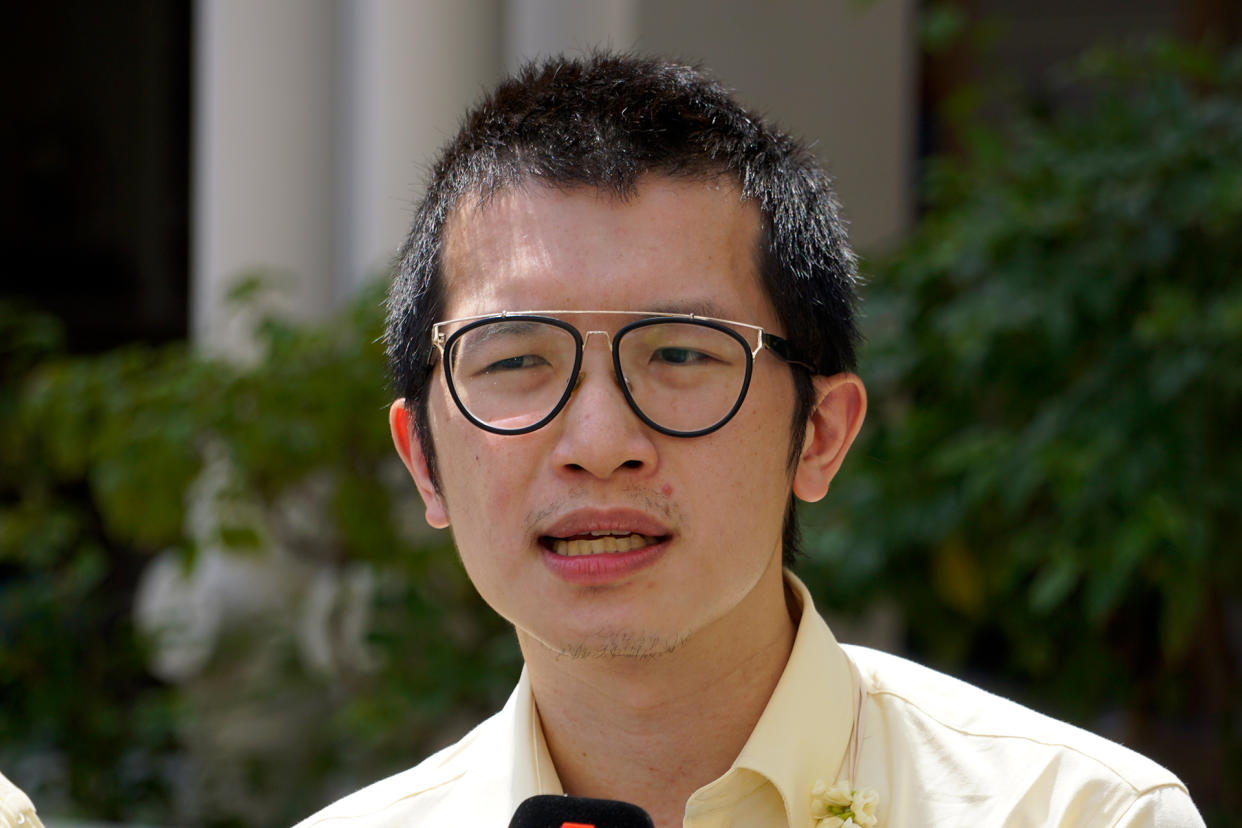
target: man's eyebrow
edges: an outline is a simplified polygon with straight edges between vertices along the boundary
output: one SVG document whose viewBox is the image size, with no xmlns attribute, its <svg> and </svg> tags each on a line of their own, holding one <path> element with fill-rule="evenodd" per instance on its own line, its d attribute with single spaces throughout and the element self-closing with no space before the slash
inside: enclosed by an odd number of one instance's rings
<svg viewBox="0 0 1242 828">
<path fill-rule="evenodd" d="M 546 327 L 543 323 L 519 319 L 511 320 L 499 318 L 475 329 L 474 336 L 476 342 L 483 342 L 495 337 L 520 335 L 543 331 Z"/>
</svg>

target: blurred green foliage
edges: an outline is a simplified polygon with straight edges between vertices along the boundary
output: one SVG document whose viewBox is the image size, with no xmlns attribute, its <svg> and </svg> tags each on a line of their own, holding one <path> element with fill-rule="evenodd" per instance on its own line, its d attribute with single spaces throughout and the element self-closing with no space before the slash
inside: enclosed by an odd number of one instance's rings
<svg viewBox="0 0 1242 828">
<path fill-rule="evenodd" d="M 1003 130 L 971 124 L 967 157 L 936 160 L 929 170 L 926 212 L 908 245 L 870 266 L 863 373 L 871 392 L 871 420 L 823 508 L 808 510 L 806 579 L 822 605 L 863 610 L 881 600 L 897 605 L 910 647 L 924 657 L 1136 744 L 1181 772 L 1210 813 L 1242 812 L 1232 780 L 1241 777 L 1237 674 L 1242 522 L 1242 370 L 1242 54 L 1224 60 L 1166 44 L 1141 53 L 1096 52 L 1083 59 L 1068 110 L 1048 119 L 1016 115 Z M 351 788 L 410 764 L 500 705 L 521 663 L 510 631 L 476 598 L 445 536 L 414 532 L 422 510 L 388 443 L 378 287 L 323 325 L 262 321 L 251 361 L 223 361 L 179 347 L 133 347 L 91 358 L 63 356 L 54 323 L 0 306 L 0 767 L 27 786 L 46 812 L 158 824 L 257 825 L 289 823 Z M 271 670 L 239 669 L 270 645 L 223 640 L 199 680 L 178 688 L 153 679 L 130 613 L 138 577 L 153 556 L 173 550 L 190 570 L 209 545 L 256 557 L 278 547 L 315 572 L 342 573 L 363 562 L 376 568 L 368 644 L 375 667 L 320 674 L 299 658 L 294 634 L 272 635 L 281 621 L 250 625 L 249 636 L 275 640 Z M 204 746 L 203 733 L 239 711 L 262 718 L 295 710 L 293 734 L 260 751 Z M 229 484 L 212 494 L 223 506 L 210 538 L 192 530 L 192 486 L 217 454 L 226 460 Z M 315 516 L 299 532 L 278 530 L 290 499 L 309 502 Z M 237 299 L 252 304 L 264 283 L 248 280 Z"/>
<path fill-rule="evenodd" d="M 414 535 L 405 528 L 421 519 L 421 508 L 391 448 L 387 427 L 380 288 L 375 286 L 325 325 L 294 325 L 267 318 L 257 326 L 255 358 L 239 362 L 209 358 L 180 346 L 128 348 L 97 356 L 62 356 L 55 322 L 0 306 L 0 672 L 0 766 L 24 785 L 46 813 L 157 824 L 256 825 L 291 823 L 332 796 L 405 766 L 502 702 L 521 664 L 509 630 L 481 604 L 457 563 L 447 535 Z M 173 550 L 191 570 L 204 543 L 243 556 L 270 554 L 274 519 L 288 497 L 308 499 L 306 481 L 315 481 L 312 530 L 276 537 L 283 551 L 315 571 L 338 572 L 362 562 L 378 567 L 367 647 L 378 668 L 324 676 L 298 660 L 294 631 L 263 628 L 223 637 L 212 660 L 188 689 L 163 685 L 148 673 L 148 650 L 131 616 L 138 577 L 156 554 Z M 275 720 L 301 707 L 303 720 L 286 743 L 230 757 L 209 731 L 252 718 Z M 188 495 L 208 456 L 223 452 L 231 476 L 218 493 L 223 518 L 205 539 L 192 530 Z M 262 297 L 263 282 L 252 278 L 240 284 L 236 299 L 247 307 Z M 261 671 L 236 665 L 276 664 Z"/>
<path fill-rule="evenodd" d="M 1055 116 L 1014 115 L 1004 131 L 971 124 L 965 157 L 937 159 L 928 170 L 926 212 L 908 244 L 870 267 L 862 364 L 872 403 L 869 424 L 836 485 L 832 508 L 816 513 L 810 572 L 817 594 L 839 606 L 859 606 L 881 596 L 895 601 L 907 621 L 910 647 L 938 665 L 983 672 L 1041 707 L 1099 728 L 1106 710 L 1124 714 L 1110 733 L 1152 753 L 1190 778 L 1200 798 L 1226 797 L 1237 814 L 1242 768 L 1238 671 L 1242 632 L 1242 307 L 1242 51 L 1226 59 L 1165 42 L 1136 52 L 1092 51 L 1074 68 L 1072 104 Z M 1170 745 L 1161 723 L 1175 722 L 1186 745 Z"/>
<path fill-rule="evenodd" d="M 173 757 L 171 699 L 145 673 L 142 650 L 129 622 L 130 602 L 141 559 L 128 548 L 111 543 L 88 487 L 86 459 L 67 450 L 52 454 L 42 443 L 47 434 L 29 420 L 28 393 L 22 386 L 62 344 L 56 322 L 0 305 L 0 700 L 0 755 L 10 776 L 24 770 L 31 778 L 54 778 L 68 800 L 153 801 L 167 795 L 157 768 Z"/>
</svg>

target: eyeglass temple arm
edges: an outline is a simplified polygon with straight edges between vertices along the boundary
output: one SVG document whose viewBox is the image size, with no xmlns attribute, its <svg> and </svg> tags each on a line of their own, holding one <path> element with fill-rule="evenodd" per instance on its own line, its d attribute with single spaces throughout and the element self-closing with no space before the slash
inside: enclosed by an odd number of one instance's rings
<svg viewBox="0 0 1242 828">
<path fill-rule="evenodd" d="M 814 374 L 818 373 L 818 369 L 810 362 L 803 359 L 791 343 L 787 340 L 764 331 L 760 336 L 760 347 L 768 349 L 775 355 L 787 363 L 802 366 Z M 756 349 L 756 356 L 759 349 Z"/>
</svg>

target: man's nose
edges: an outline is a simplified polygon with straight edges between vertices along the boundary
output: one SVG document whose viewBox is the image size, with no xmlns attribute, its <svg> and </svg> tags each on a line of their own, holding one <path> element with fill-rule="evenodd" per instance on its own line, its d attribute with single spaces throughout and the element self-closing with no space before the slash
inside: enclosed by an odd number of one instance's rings
<svg viewBox="0 0 1242 828">
<path fill-rule="evenodd" d="M 611 359 L 610 341 L 606 333 L 599 338 L 599 345 L 591 347 L 592 334 L 604 332 L 590 331 L 584 337 L 586 341 L 580 373 L 570 400 L 557 419 L 564 419 L 552 458 L 560 467 L 573 472 L 585 472 L 597 478 L 604 479 L 621 472 L 631 475 L 649 473 L 655 469 L 658 456 L 651 431 L 635 414 L 621 389 Z"/>
</svg>

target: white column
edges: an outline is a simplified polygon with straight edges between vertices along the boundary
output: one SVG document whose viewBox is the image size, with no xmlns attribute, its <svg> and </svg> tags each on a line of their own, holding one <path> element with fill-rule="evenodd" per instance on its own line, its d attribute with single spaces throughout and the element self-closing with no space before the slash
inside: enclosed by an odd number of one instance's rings
<svg viewBox="0 0 1242 828">
<path fill-rule="evenodd" d="M 224 313 L 223 298 L 237 274 L 254 269 L 282 273 L 289 288 L 276 307 L 296 317 L 312 317 L 327 311 L 332 294 L 334 242 L 336 84 L 335 11 L 333 0 L 197 0 L 195 10 L 194 107 L 191 281 L 191 326 L 194 339 L 209 348 L 233 352 L 245 348 L 246 332 Z"/>
<path fill-rule="evenodd" d="M 506 0 L 505 65 L 508 71 L 514 70 L 526 60 L 558 53 L 580 54 L 594 47 L 603 47 L 617 51 L 631 49 L 638 35 L 638 4 L 635 0 Z"/>
<path fill-rule="evenodd" d="M 355 0 L 341 4 L 343 98 L 340 123 L 342 140 L 339 270 L 338 294 L 347 293 L 365 279 L 384 270 L 409 230 L 414 205 L 421 193 L 427 166 L 440 146 L 454 134 L 464 110 L 500 76 L 500 0 Z"/>
</svg>

